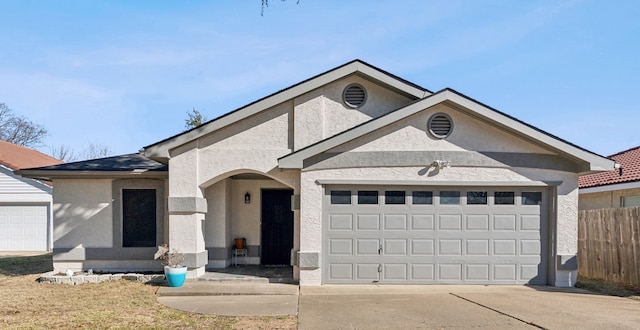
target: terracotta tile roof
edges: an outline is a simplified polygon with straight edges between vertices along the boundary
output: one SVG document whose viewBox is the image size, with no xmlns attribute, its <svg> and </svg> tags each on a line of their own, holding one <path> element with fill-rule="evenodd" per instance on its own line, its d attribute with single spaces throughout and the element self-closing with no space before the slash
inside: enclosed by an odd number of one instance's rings
<svg viewBox="0 0 640 330">
<path fill-rule="evenodd" d="M 622 176 L 618 169 L 611 171 L 579 176 L 579 187 L 583 188 L 601 186 L 613 184 L 632 182 L 640 181 L 640 146 L 609 156 L 608 158 L 612 159 L 622 166 Z"/>
<path fill-rule="evenodd" d="M 19 169 L 62 164 L 63 162 L 40 152 L 29 148 L 24 147 L 0 140 L 0 164 L 8 167 L 14 170 L 19 170 Z"/>
</svg>

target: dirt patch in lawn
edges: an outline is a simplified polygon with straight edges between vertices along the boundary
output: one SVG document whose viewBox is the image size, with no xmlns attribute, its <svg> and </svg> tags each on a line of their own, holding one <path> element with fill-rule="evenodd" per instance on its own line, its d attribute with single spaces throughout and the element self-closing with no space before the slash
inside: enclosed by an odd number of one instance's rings
<svg viewBox="0 0 640 330">
<path fill-rule="evenodd" d="M 0 259 L 0 328 L 45 328 L 49 329 L 90 328 L 110 329 L 129 328 L 179 329 L 184 328 L 247 329 L 296 329 L 298 317 L 230 317 L 196 314 L 174 310 L 158 303 L 155 294 L 158 287 L 125 280 L 86 284 L 72 286 L 67 285 L 40 283 L 36 281 L 40 274 L 52 270 L 51 255 L 19 257 Z"/>
</svg>

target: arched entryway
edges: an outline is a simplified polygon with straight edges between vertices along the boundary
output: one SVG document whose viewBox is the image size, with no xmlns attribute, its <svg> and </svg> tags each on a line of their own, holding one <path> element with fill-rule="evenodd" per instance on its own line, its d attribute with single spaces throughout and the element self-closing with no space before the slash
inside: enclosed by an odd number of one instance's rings
<svg viewBox="0 0 640 330">
<path fill-rule="evenodd" d="M 243 172 L 235 172 L 212 183 L 203 190 L 209 210 L 205 216 L 204 231 L 205 244 L 209 257 L 207 270 L 226 268 L 236 261 L 243 265 L 291 265 L 291 255 L 296 246 L 295 237 L 294 212 L 291 205 L 294 190 L 286 184 L 264 174 L 249 171 Z M 237 254 L 235 243 L 236 238 L 243 240 L 245 244 L 241 259 L 234 258 Z"/>
</svg>

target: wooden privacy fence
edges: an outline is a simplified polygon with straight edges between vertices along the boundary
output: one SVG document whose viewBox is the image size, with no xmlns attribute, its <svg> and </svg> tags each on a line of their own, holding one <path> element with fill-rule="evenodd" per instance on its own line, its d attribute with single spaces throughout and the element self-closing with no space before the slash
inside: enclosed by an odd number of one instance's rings
<svg viewBox="0 0 640 330">
<path fill-rule="evenodd" d="M 615 208 L 579 211 L 578 228 L 578 273 L 581 277 L 606 281 L 612 283 L 640 287 L 640 207 L 632 207 L 628 208 Z"/>
</svg>

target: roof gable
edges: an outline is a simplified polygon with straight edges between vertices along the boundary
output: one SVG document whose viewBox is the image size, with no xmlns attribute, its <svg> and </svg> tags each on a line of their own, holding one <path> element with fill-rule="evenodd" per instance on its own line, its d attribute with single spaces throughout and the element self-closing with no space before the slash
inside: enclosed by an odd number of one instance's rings
<svg viewBox="0 0 640 330">
<path fill-rule="evenodd" d="M 144 147 L 145 156 L 156 159 L 165 159 L 169 157 L 169 150 L 234 123 L 296 97 L 352 74 L 357 74 L 366 79 L 379 82 L 415 99 L 419 99 L 432 94 L 428 90 L 389 73 L 360 60 L 355 60 L 289 87 L 221 116 L 193 129 L 168 138 L 154 144 Z"/>
<path fill-rule="evenodd" d="M 304 168 L 304 160 L 315 156 L 348 142 L 403 119 L 427 108 L 443 103 L 455 108 L 472 116 L 478 117 L 501 129 L 525 138 L 568 158 L 586 163 L 586 167 L 579 172 L 585 172 L 609 170 L 613 168 L 613 162 L 603 157 L 583 149 L 487 106 L 451 89 L 444 89 L 396 111 L 364 123 L 346 131 L 290 154 L 279 159 L 279 167 L 298 169 Z"/>
</svg>

